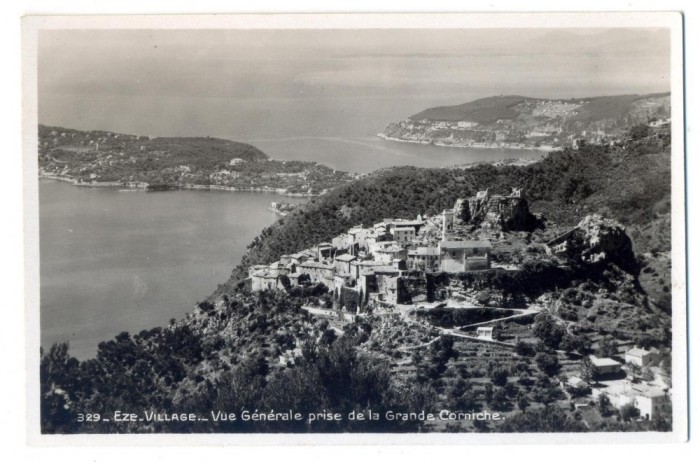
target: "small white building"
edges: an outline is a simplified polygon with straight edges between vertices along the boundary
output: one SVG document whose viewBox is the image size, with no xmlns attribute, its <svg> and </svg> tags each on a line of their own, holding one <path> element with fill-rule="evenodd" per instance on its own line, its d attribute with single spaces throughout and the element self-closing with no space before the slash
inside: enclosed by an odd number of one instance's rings
<svg viewBox="0 0 700 462">
<path fill-rule="evenodd" d="M 625 354 L 625 362 L 628 364 L 635 364 L 641 367 L 647 366 L 656 359 L 657 355 L 651 351 L 635 347 L 629 350 Z"/>
<path fill-rule="evenodd" d="M 439 244 L 441 270 L 450 273 L 455 273 L 467 271 L 473 271 L 488 270 L 490 267 L 490 260 L 491 244 L 487 241 L 441 241 Z"/>
<path fill-rule="evenodd" d="M 493 327 L 488 327 L 482 326 L 484 327 L 477 327 L 476 334 L 477 332 L 477 338 L 482 339 L 489 340 L 493 340 Z"/>
<path fill-rule="evenodd" d="M 571 376 L 573 377 L 568 377 L 566 381 L 560 381 L 562 388 L 571 388 L 580 390 L 584 390 L 589 388 L 589 384 L 584 380 L 576 376 Z"/>
<path fill-rule="evenodd" d="M 597 370 L 600 375 L 604 375 L 613 374 L 617 373 L 621 371 L 621 363 L 616 361 L 611 358 L 600 358 L 594 355 L 590 356 L 590 360 L 593 365 Z"/>
</svg>

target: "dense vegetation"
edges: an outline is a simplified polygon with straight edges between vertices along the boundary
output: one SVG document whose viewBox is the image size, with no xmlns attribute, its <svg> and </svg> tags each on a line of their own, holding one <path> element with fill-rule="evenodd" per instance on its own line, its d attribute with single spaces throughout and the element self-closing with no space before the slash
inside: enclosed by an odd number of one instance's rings
<svg viewBox="0 0 700 462">
<path fill-rule="evenodd" d="M 499 119 L 511 119 L 517 116 L 518 112 L 512 107 L 526 100 L 531 99 L 520 96 L 493 96 L 454 106 L 444 106 L 427 109 L 410 117 L 411 119 L 416 120 L 461 121 L 471 121 L 481 123 L 492 123 Z"/>
<path fill-rule="evenodd" d="M 479 99 L 459 105 L 434 107 L 425 110 L 409 118 L 413 120 L 458 121 L 470 121 L 485 124 L 493 123 L 500 119 L 513 119 L 522 113 L 522 109 L 515 107 L 525 102 L 532 104 L 537 102 L 556 101 L 513 95 L 507 96 L 495 96 Z M 594 121 L 622 117 L 634 111 L 633 104 L 644 99 L 668 96 L 668 93 L 661 94 L 635 95 L 622 95 L 586 98 L 578 98 L 567 100 L 555 100 L 563 103 L 580 104 L 576 114 L 572 116 L 572 120 L 583 121 Z"/>
<path fill-rule="evenodd" d="M 113 340 L 99 343 L 97 358 L 81 362 L 70 356 L 67 344 L 57 344 L 41 354 L 40 370 L 42 431 L 47 433 L 174 432 L 205 432 L 396 431 L 415 431 L 418 422 L 386 421 L 307 421 L 307 414 L 325 411 L 347 415 L 352 412 L 408 411 L 414 403 L 413 385 L 392 381 L 387 361 L 360 352 L 357 346 L 367 341 L 371 327 L 363 322 L 350 324 L 341 337 L 324 321 L 318 321 L 299 309 L 299 300 L 269 293 L 253 295 L 238 293 L 217 306 L 204 302 L 187 319 L 164 328 L 145 330 L 134 336 L 122 332 Z M 244 421 L 241 417 L 244 411 L 265 413 L 289 410 L 301 413 L 306 418 L 296 421 Z M 146 415 L 151 412 L 162 414 L 194 413 L 210 420 L 191 422 L 171 422 L 148 421 Z M 293 349 L 299 350 L 290 366 L 279 366 L 278 355 Z M 138 415 L 141 420 L 130 422 L 115 422 L 114 411 Z M 214 420 L 211 412 L 236 413 L 237 419 Z M 100 415 L 97 421 L 85 420 L 88 415 Z"/>
</svg>

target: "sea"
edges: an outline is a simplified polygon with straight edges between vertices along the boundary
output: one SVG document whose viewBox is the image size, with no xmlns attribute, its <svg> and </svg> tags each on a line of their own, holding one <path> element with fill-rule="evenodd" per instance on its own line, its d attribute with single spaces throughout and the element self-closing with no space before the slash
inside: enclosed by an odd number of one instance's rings
<svg viewBox="0 0 700 462">
<path fill-rule="evenodd" d="M 41 345 L 46 348 L 59 341 L 69 341 L 71 354 L 81 360 L 95 356 L 98 344 L 124 331 L 134 334 L 182 318 L 226 280 L 256 235 L 279 218 L 269 209 L 271 201 L 306 202 L 306 198 L 294 198 L 265 193 L 185 190 L 157 192 L 111 188 L 80 187 L 54 180 L 41 179 L 39 183 L 40 209 Z M 254 127 L 242 134 L 239 129 L 223 133 L 212 127 L 211 134 L 251 143 L 273 158 L 316 161 L 340 170 L 364 173 L 391 166 L 445 167 L 484 161 L 543 156 L 542 152 L 526 150 L 476 149 L 453 148 L 391 141 L 376 136 L 388 122 L 398 119 L 384 110 L 374 111 L 365 103 L 356 122 L 350 124 L 352 109 L 346 103 L 341 113 L 324 116 L 299 114 L 298 104 L 289 108 L 290 113 L 271 120 L 266 127 L 262 117 Z M 153 131 L 160 135 L 193 135 L 205 133 L 180 132 L 161 127 Z M 144 134 L 135 127 L 117 125 L 113 130 L 125 133 Z M 414 103 L 416 109 L 428 107 L 427 102 Z M 312 128 L 305 135 L 304 124 Z M 70 128 L 89 129 L 79 125 Z M 275 122 L 283 119 L 287 125 Z"/>
</svg>

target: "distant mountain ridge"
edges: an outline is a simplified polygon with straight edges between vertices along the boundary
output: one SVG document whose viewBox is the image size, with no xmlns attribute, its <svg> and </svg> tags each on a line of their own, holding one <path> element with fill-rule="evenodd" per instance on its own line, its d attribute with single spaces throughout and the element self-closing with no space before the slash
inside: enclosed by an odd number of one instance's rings
<svg viewBox="0 0 700 462">
<path fill-rule="evenodd" d="M 558 99 L 534 98 L 516 95 L 498 96 L 492 96 L 457 105 L 432 107 L 408 117 L 412 120 L 457 121 L 471 121 L 481 123 L 495 122 L 499 119 L 511 119 L 516 117 L 520 114 L 516 106 L 521 103 L 530 101 L 535 102 L 556 102 L 583 103 L 581 107 L 582 111 L 573 118 L 580 120 L 588 118 L 598 120 L 621 115 L 632 110 L 632 103 L 651 98 L 670 97 L 670 92 L 640 95 L 626 95 L 580 98 Z"/>
<path fill-rule="evenodd" d="M 415 114 L 400 122 L 389 124 L 381 136 L 392 140 L 461 147 L 528 148 L 558 148 L 571 145 L 578 139 L 595 143 L 605 143 L 619 140 L 632 126 L 670 120 L 670 93 L 655 93 L 642 95 L 624 95 L 560 99 L 534 98 L 516 95 L 492 96 L 457 105 L 432 107 Z"/>
</svg>

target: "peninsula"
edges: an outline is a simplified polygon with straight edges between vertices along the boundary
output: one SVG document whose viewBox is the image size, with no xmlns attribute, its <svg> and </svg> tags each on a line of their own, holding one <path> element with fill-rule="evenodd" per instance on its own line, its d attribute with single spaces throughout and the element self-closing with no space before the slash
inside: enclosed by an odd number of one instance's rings
<svg viewBox="0 0 700 462">
<path fill-rule="evenodd" d="M 638 124 L 650 124 L 656 127 L 670 123 L 670 93 L 606 96 L 589 98 L 547 99 L 518 96 L 494 96 L 480 99 L 459 105 L 429 108 L 402 121 L 388 125 L 380 137 L 395 141 L 430 144 L 449 147 L 552 150 L 568 146 L 577 147 L 583 143 L 608 144 L 622 141 L 631 127 Z"/>
<path fill-rule="evenodd" d="M 82 186 L 106 186 L 128 188 L 140 188 L 153 191 L 173 189 L 194 189 L 271 192 L 293 196 L 315 196 L 355 179 L 357 175 L 335 170 L 315 162 L 270 160 L 266 154 L 251 145 L 219 138 L 203 137 L 155 137 L 132 135 L 103 131 L 84 131 L 39 125 L 39 176 L 66 181 Z"/>
</svg>

